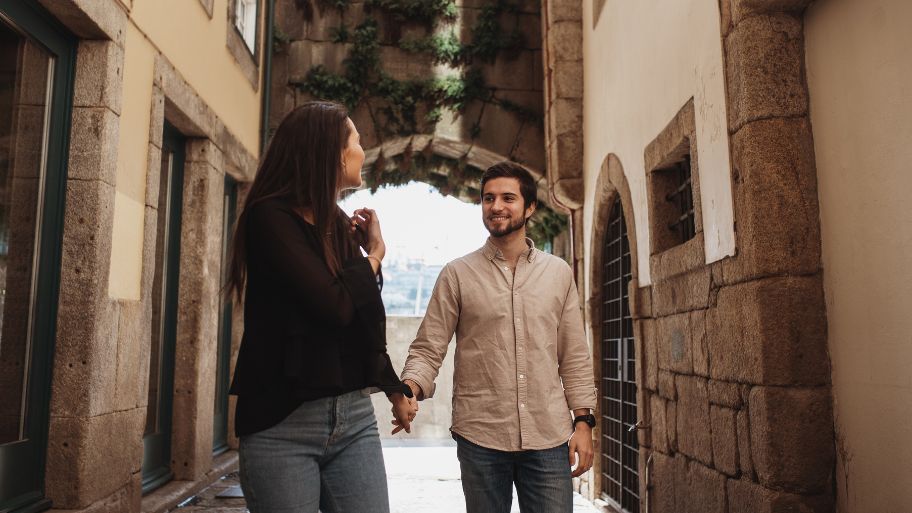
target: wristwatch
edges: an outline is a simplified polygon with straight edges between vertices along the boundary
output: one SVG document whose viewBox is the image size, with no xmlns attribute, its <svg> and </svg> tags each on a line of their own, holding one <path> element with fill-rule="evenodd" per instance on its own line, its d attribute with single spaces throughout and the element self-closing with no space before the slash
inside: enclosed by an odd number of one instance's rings
<svg viewBox="0 0 912 513">
<path fill-rule="evenodd" d="M 596 425 L 596 417 L 592 414 L 588 414 L 584 415 L 581 415 L 574 418 L 573 424 L 575 428 L 576 423 L 581 422 L 585 422 L 590 428 L 594 428 Z"/>
</svg>

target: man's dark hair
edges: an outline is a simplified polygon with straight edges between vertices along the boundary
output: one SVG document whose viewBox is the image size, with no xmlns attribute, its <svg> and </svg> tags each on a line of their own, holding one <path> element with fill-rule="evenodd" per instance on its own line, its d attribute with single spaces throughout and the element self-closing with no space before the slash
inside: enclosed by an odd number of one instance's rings
<svg viewBox="0 0 912 513">
<path fill-rule="evenodd" d="M 497 178 L 514 178 L 519 181 L 521 194 L 524 200 L 524 208 L 529 208 L 530 205 L 537 204 L 537 187 L 534 179 L 530 172 L 515 162 L 505 161 L 496 164 L 488 168 L 483 174 L 481 180 L 481 193 L 483 197 L 485 184 L 490 180 Z"/>
</svg>

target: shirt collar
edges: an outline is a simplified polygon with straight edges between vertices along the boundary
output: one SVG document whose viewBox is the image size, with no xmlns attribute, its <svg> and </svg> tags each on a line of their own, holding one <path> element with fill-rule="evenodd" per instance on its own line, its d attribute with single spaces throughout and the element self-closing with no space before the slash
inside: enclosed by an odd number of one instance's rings
<svg viewBox="0 0 912 513">
<path fill-rule="evenodd" d="M 491 238 L 489 237 L 482 249 L 483 254 L 488 260 L 492 261 L 496 258 L 497 259 L 503 260 L 503 255 L 500 249 L 491 242 Z M 528 262 L 533 262 L 538 251 L 532 239 L 526 237 L 525 241 L 529 249 L 520 256 L 525 256 Z"/>
</svg>

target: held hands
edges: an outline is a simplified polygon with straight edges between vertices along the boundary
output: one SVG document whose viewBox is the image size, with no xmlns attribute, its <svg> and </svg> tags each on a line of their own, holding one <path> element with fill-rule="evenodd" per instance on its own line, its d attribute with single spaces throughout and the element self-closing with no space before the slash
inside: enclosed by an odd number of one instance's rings
<svg viewBox="0 0 912 513">
<path fill-rule="evenodd" d="M 373 209 L 361 208 L 354 211 L 351 220 L 351 232 L 360 246 L 370 255 L 382 260 L 385 255 L 385 244 L 383 239 L 377 214 Z"/>
<path fill-rule="evenodd" d="M 576 468 L 572 472 L 572 477 L 578 477 L 590 469 L 593 463 L 592 435 L 590 426 L 584 422 L 577 422 L 575 425 L 575 430 L 569 442 L 569 461 L 571 468 L 576 464 Z"/>
<path fill-rule="evenodd" d="M 410 434 L 411 423 L 417 414 L 419 409 L 417 399 L 413 397 L 411 398 L 406 397 L 401 393 L 394 393 L 388 397 L 392 404 L 391 410 L 394 417 L 392 424 L 395 426 L 391 433 L 396 434 L 403 430 Z"/>
</svg>

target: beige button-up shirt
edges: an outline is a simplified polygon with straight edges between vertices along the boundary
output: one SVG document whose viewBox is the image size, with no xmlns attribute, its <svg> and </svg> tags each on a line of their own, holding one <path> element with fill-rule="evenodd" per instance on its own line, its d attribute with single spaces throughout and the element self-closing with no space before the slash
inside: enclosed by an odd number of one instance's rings
<svg viewBox="0 0 912 513">
<path fill-rule="evenodd" d="M 489 240 L 483 248 L 446 264 L 438 278 L 425 316 L 410 350 L 401 378 L 415 380 L 427 398 L 434 396 L 435 380 L 454 332 L 456 337 L 452 431 L 472 442 L 484 447 L 505 451 L 553 448 L 567 441 L 573 431 L 571 410 L 583 408 L 595 409 L 596 401 L 592 363 L 585 337 L 576 288 L 570 267 L 561 259 L 538 250 L 527 240 L 531 248 L 520 257 L 514 274 L 498 249 Z"/>
</svg>

